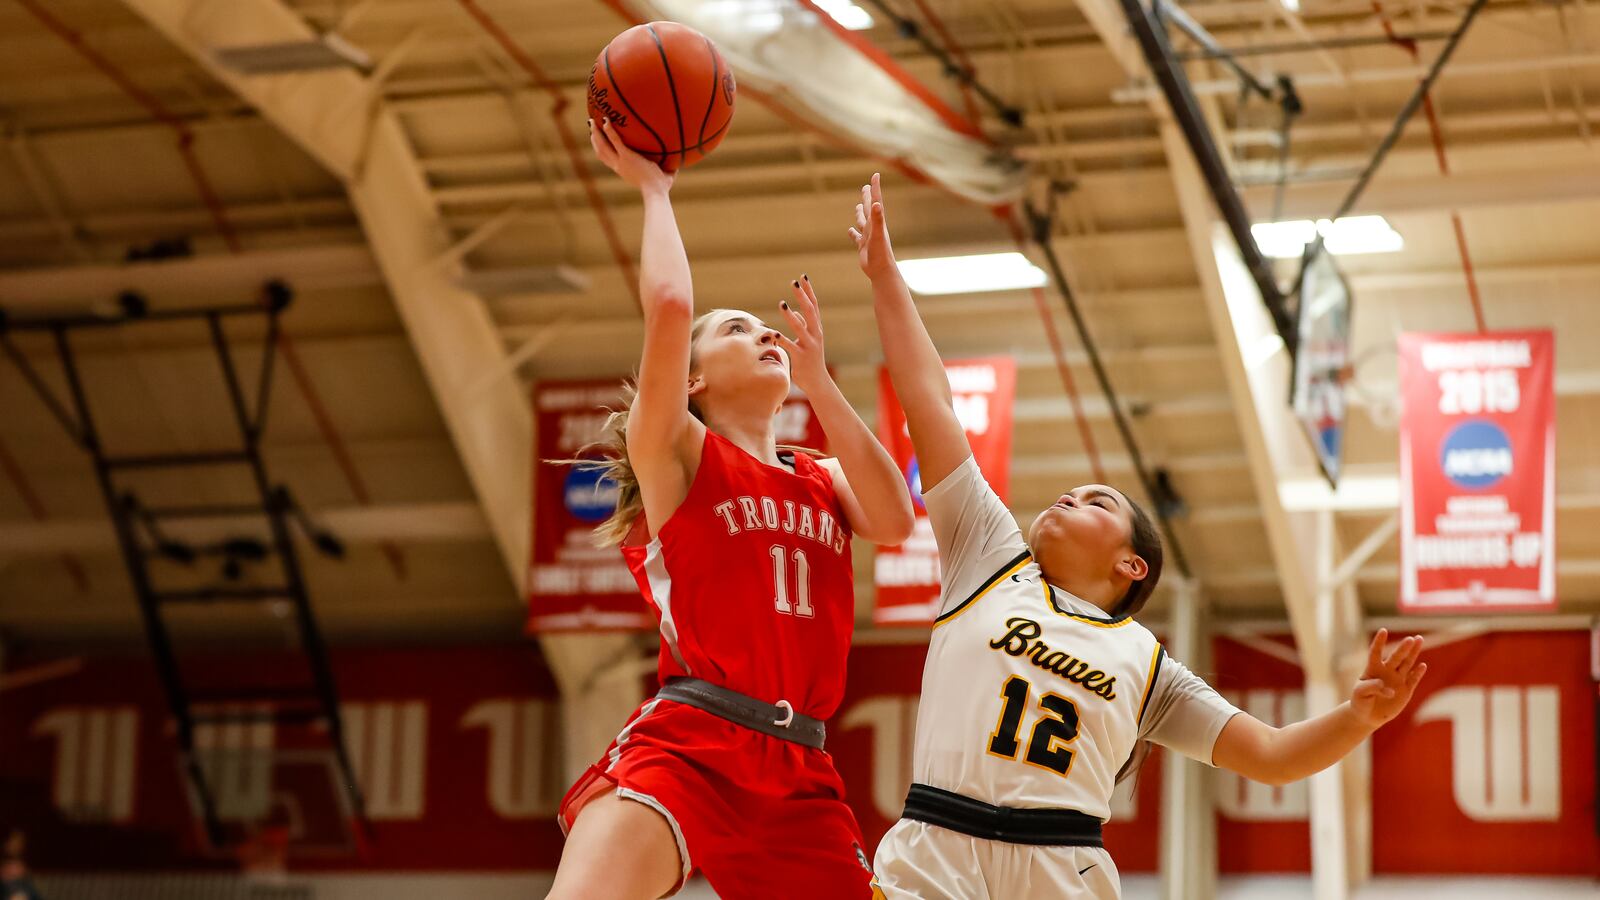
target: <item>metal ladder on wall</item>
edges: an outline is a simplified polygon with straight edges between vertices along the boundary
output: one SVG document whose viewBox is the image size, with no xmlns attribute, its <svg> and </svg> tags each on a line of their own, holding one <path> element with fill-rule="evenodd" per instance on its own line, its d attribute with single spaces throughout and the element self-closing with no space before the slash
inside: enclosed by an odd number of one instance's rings
<svg viewBox="0 0 1600 900">
<path fill-rule="evenodd" d="M 217 780 L 205 763 L 205 748 L 197 745 L 197 728 L 262 722 L 294 726 L 321 724 L 334 761 L 337 797 L 354 835 L 369 832 L 364 802 L 347 749 L 334 676 L 313 611 L 290 527 L 291 521 L 320 553 L 342 558 L 344 548 L 330 532 L 316 528 L 285 486 L 271 482 L 260 449 L 271 387 L 280 316 L 294 298 L 282 282 L 268 282 L 258 303 L 152 310 L 140 294 L 121 294 L 115 314 L 13 319 L 0 310 L 0 346 L 69 435 L 90 457 L 137 600 L 153 661 L 174 722 L 180 762 L 212 851 L 226 851 L 234 841 L 219 812 Z M 102 442 L 72 342 L 74 332 L 160 322 L 194 322 L 206 326 L 241 440 L 236 448 L 203 452 L 115 455 Z M 195 685 L 185 680 L 164 613 L 175 604 L 288 603 L 293 613 L 298 647 L 310 672 L 310 684 L 293 688 Z M 247 475 L 256 501 L 242 504 L 146 504 L 127 482 L 133 472 L 196 469 L 228 466 Z M 224 327 L 225 318 L 266 317 L 266 329 L 253 413 L 247 401 Z M 247 518 L 266 522 L 267 541 L 248 535 L 200 545 L 171 538 L 166 527 L 185 521 Z M 65 404 L 12 338 L 29 332 L 48 335 L 66 383 L 68 398 Z M 222 560 L 220 582 L 179 588 L 161 586 L 152 562 L 191 569 L 209 557 Z M 278 575 L 267 584 L 239 584 L 245 567 L 275 561 Z"/>
</svg>

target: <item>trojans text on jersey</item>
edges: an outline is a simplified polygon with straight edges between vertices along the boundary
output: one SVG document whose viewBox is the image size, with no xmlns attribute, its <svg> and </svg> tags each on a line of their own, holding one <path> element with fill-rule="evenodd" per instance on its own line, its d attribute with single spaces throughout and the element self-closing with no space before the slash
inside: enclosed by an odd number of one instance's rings
<svg viewBox="0 0 1600 900">
<path fill-rule="evenodd" d="M 788 499 L 776 500 L 772 497 L 743 495 L 717 504 L 713 509 L 723 520 L 729 535 L 735 535 L 743 531 L 778 531 L 814 541 L 833 550 L 837 554 L 842 554 L 848 542 L 846 531 L 830 512 Z"/>
</svg>

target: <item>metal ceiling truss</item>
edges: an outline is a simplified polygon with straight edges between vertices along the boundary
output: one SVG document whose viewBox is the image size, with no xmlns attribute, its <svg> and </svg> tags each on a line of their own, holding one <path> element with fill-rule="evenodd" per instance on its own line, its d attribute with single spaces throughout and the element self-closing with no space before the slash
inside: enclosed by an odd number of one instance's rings
<svg viewBox="0 0 1600 900">
<path fill-rule="evenodd" d="M 219 813 L 216 766 L 207 765 L 204 748 L 197 751 L 196 728 L 207 724 L 253 721 L 302 726 L 320 723 L 344 791 L 340 801 L 355 827 L 366 829 L 365 806 L 346 747 L 335 681 L 290 530 L 293 524 L 323 554 L 342 558 L 343 545 L 330 533 L 313 525 L 285 485 L 271 481 L 260 450 L 272 384 L 280 316 L 293 297 L 288 287 L 277 281 L 266 286 L 260 303 L 150 310 L 142 295 L 127 293 L 118 298 L 119 313 L 10 319 L 0 310 L 0 346 L 54 417 L 90 457 L 139 606 L 154 664 L 174 721 L 180 761 L 213 851 L 226 852 L 245 835 L 226 826 Z M 203 323 L 211 340 L 241 442 L 236 448 L 174 453 L 118 454 L 104 443 L 71 338 L 77 332 L 173 322 Z M 302 654 L 312 683 L 288 688 L 277 686 L 196 684 L 184 677 L 164 613 L 174 605 L 212 606 L 226 603 L 289 604 L 296 628 L 295 650 Z M 246 474 L 255 494 L 254 502 L 227 504 L 147 503 L 135 486 L 138 472 L 219 470 Z M 254 402 L 247 399 L 223 320 L 258 315 L 268 320 Z M 48 334 L 69 391 L 64 401 L 12 339 L 19 332 Z M 267 525 L 267 541 L 252 534 L 229 534 L 200 544 L 177 536 L 188 522 L 245 517 Z M 217 577 L 208 578 L 196 571 L 207 561 L 219 560 Z M 259 571 L 269 560 L 276 572 Z"/>
</svg>

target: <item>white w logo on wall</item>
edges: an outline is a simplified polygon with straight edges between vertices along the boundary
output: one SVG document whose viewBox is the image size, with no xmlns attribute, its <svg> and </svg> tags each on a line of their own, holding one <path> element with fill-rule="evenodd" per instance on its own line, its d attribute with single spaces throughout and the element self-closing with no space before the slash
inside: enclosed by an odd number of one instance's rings
<svg viewBox="0 0 1600 900">
<path fill-rule="evenodd" d="M 111 707 L 61 707 L 50 710 L 34 722 L 31 732 L 35 737 L 53 737 L 55 741 L 54 774 L 52 789 L 52 804 L 68 819 L 81 822 L 123 823 L 132 820 L 139 713 L 131 706 Z"/>
<path fill-rule="evenodd" d="M 1305 820 L 1308 816 L 1308 782 L 1300 781 L 1280 787 L 1260 783 L 1221 769 L 1215 769 L 1213 776 L 1216 780 L 1215 797 L 1217 808 L 1227 818 L 1239 821 L 1274 821 Z M 1305 717 L 1305 694 L 1298 690 L 1252 689 L 1245 692 L 1229 691 L 1222 692 L 1226 698 L 1248 714 L 1270 725 L 1279 726 L 1299 721 Z"/>
<path fill-rule="evenodd" d="M 1553 684 L 1524 687 L 1453 687 L 1435 693 L 1416 711 L 1416 726 L 1440 720 L 1451 722 L 1453 738 L 1453 790 L 1455 802 L 1468 817 L 1480 821 L 1554 821 L 1560 818 L 1559 688 Z"/>
<path fill-rule="evenodd" d="M 421 699 L 401 702 L 348 703 L 340 706 L 346 746 L 357 781 L 362 790 L 366 813 L 372 820 L 419 820 L 424 814 L 427 708 Z"/>
<path fill-rule="evenodd" d="M 500 816 L 513 819 L 539 818 L 554 815 L 565 786 L 554 735 L 557 728 L 557 709 L 555 704 L 539 700 L 498 699 L 481 702 L 470 709 L 461 720 L 461 728 L 486 728 L 488 732 L 488 770 L 487 793 L 490 806 Z"/>
</svg>

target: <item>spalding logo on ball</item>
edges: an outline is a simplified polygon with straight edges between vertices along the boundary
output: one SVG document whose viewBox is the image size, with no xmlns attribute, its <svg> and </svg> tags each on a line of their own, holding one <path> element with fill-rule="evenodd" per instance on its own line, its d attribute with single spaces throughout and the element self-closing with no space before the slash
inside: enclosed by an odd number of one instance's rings
<svg viewBox="0 0 1600 900">
<path fill-rule="evenodd" d="M 665 21 L 635 26 L 620 34 L 602 51 L 591 69 L 588 82 L 588 116 L 595 121 L 610 120 L 617 134 L 628 147 L 671 172 L 701 160 L 719 144 L 731 126 L 736 88 L 733 74 L 711 40 L 691 27 Z"/>
</svg>

